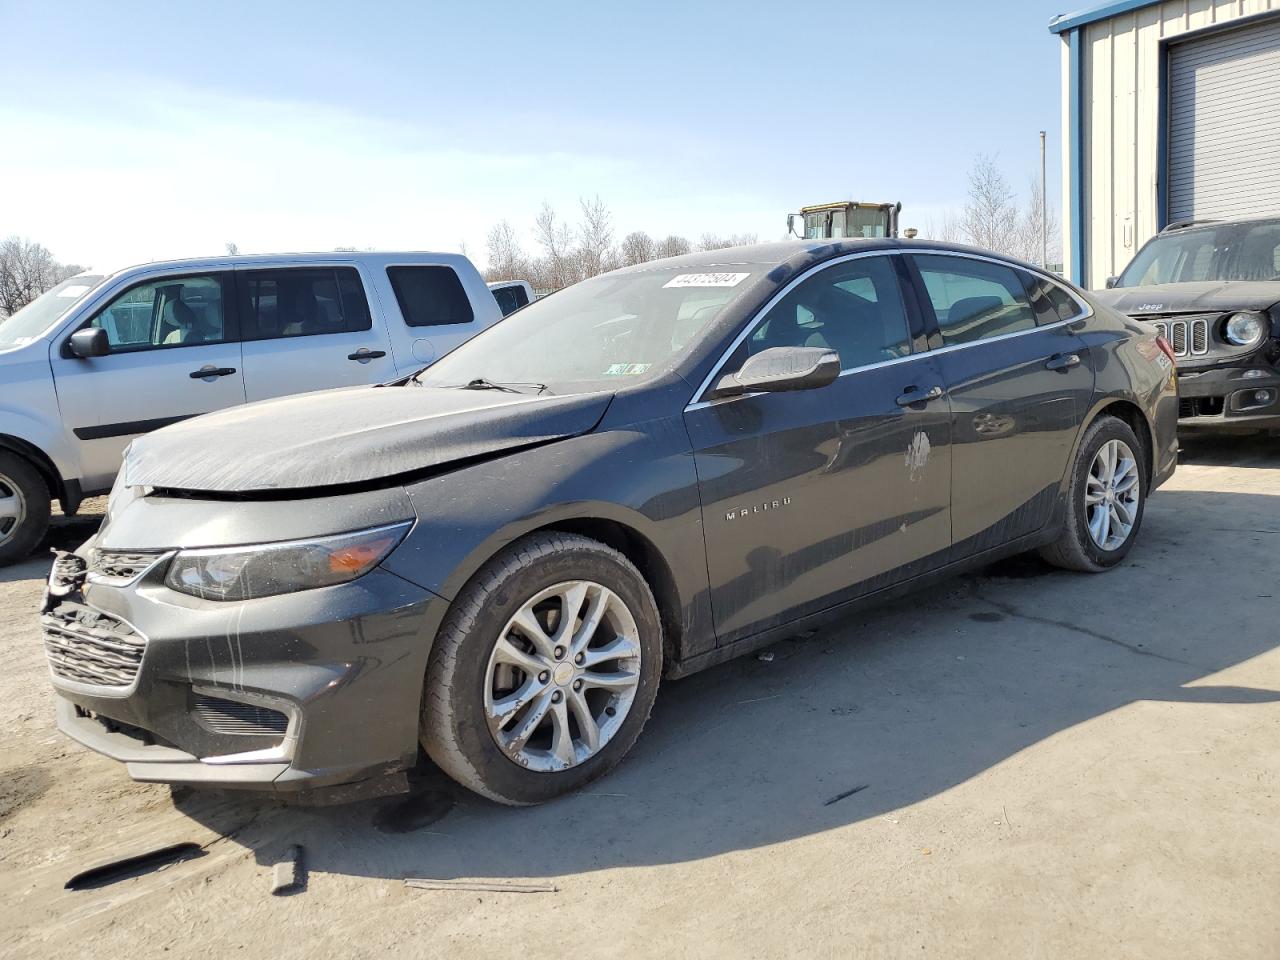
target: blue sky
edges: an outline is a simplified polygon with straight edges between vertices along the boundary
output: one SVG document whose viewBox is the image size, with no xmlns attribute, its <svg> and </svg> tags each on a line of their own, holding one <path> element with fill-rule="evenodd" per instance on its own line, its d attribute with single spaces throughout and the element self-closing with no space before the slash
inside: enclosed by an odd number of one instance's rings
<svg viewBox="0 0 1280 960">
<path fill-rule="evenodd" d="M 1038 130 L 1049 131 L 1050 202 L 1059 197 L 1060 47 L 1046 25 L 1063 0 L 986 2 L 616 3 L 255 2 L 87 3 L 0 0 L 0 131 L 0 236 L 15 233 L 44 242 L 62 259 L 105 269 L 145 260 L 218 253 L 232 240 L 245 252 L 360 247 L 467 250 L 482 260 L 487 229 L 504 216 L 525 235 L 543 200 L 571 216 L 580 196 L 598 195 L 612 208 L 617 232 L 783 234 L 785 213 L 807 203 L 842 198 L 902 200 L 904 225 L 923 226 L 963 203 L 966 171 L 977 153 L 993 154 L 1020 191 L 1038 171 Z"/>
</svg>

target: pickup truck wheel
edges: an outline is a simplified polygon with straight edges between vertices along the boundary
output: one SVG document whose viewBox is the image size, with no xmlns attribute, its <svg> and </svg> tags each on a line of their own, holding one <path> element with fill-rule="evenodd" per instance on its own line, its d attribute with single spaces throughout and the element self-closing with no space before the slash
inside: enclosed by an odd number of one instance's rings
<svg viewBox="0 0 1280 960">
<path fill-rule="evenodd" d="M 43 477 L 28 461 L 12 453 L 0 452 L 0 566 L 16 562 L 26 557 L 42 538 L 48 526 L 51 496 Z"/>
<path fill-rule="evenodd" d="M 460 591 L 444 621 L 430 656 L 421 719 L 421 741 L 431 759 L 458 782 L 481 795 L 508 805 L 533 805 L 574 790 L 609 771 L 633 745 L 648 717 L 657 692 L 662 664 L 662 627 L 653 594 L 638 570 L 620 552 L 587 537 L 553 532 L 525 537 L 494 558 Z"/>
<path fill-rule="evenodd" d="M 1128 424 L 1114 417 L 1102 416 L 1089 426 L 1080 444 L 1072 469 L 1064 528 L 1057 541 L 1041 549 L 1041 556 L 1050 563 L 1063 568 L 1085 572 L 1101 572 L 1121 562 L 1131 549 L 1141 526 L 1148 480 L 1139 442 Z"/>
</svg>

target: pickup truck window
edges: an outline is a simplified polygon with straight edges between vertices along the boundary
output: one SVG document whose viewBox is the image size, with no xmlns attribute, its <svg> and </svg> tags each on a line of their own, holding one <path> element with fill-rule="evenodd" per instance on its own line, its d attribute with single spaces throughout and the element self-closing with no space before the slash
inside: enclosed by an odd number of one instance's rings
<svg viewBox="0 0 1280 960">
<path fill-rule="evenodd" d="M 224 303 L 222 274 L 203 274 L 155 279 L 133 286 L 115 298 L 92 318 L 89 325 L 106 329 L 112 353 L 116 353 L 223 342 L 236 339 L 228 323 Z"/>
<path fill-rule="evenodd" d="M 494 288 L 493 294 L 504 317 L 526 305 L 529 301 L 525 289 L 521 286 Z"/>
<path fill-rule="evenodd" d="M 469 299 L 455 271 L 450 267 L 439 265 L 422 266 L 389 266 L 387 272 L 406 324 L 411 327 L 465 324 L 473 321 L 474 313 Z"/>
<path fill-rule="evenodd" d="M 246 340 L 272 339 L 359 331 L 371 329 L 371 319 L 364 290 L 357 270 L 351 267 L 298 268 L 246 271 L 241 274 L 241 312 Z"/>
</svg>

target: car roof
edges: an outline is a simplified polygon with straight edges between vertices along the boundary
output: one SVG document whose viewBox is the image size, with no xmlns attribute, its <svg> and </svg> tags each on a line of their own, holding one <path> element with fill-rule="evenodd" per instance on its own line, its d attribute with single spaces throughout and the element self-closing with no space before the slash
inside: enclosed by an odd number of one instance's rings
<svg viewBox="0 0 1280 960">
<path fill-rule="evenodd" d="M 1159 235 L 1168 235 L 1201 230 L 1219 229 L 1225 227 L 1280 223 L 1280 217 L 1271 216 L 1269 217 L 1253 217 L 1234 219 L 1225 219 L 1190 221 L 1175 222 L 1168 225 L 1161 230 Z"/>
<path fill-rule="evenodd" d="M 113 277 L 128 273 L 171 272 L 192 270 L 228 269 L 238 267 L 306 265 L 320 263 L 360 263 L 372 266 L 430 264 L 446 265 L 471 264 L 462 254 L 426 251 L 330 251 L 319 252 L 299 252 L 272 254 L 227 255 L 155 261 L 132 265 L 113 271 L 109 275 Z"/>
<path fill-rule="evenodd" d="M 896 250 L 924 253 L 958 253 L 975 255 L 998 260 L 1020 267 L 1043 273 L 1043 269 L 1012 257 L 980 248 L 950 242 L 921 240 L 902 240 L 895 238 L 845 238 L 829 240 L 796 239 L 702 251 L 652 261 L 616 270 L 612 274 L 622 274 L 674 269 L 715 269 L 736 266 L 771 266 L 784 265 L 792 269 L 855 253 Z"/>
</svg>

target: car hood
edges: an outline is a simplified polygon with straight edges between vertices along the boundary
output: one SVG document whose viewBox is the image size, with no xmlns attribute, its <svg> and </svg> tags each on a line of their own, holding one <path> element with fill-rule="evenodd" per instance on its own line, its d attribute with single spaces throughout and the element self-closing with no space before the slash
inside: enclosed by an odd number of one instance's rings
<svg viewBox="0 0 1280 960">
<path fill-rule="evenodd" d="M 135 440 L 126 453 L 124 467 L 126 485 L 233 494 L 367 484 L 589 432 L 598 424 L 612 398 L 611 392 L 565 396 L 533 396 L 503 392 L 408 386 L 346 388 L 287 397 L 228 409 L 178 423 Z"/>
<path fill-rule="evenodd" d="M 1131 316 L 1150 314 L 1258 309 L 1265 309 L 1280 301 L 1280 281 L 1206 281 L 1153 285 L 1097 291 L 1093 294 L 1098 301 Z"/>
</svg>

